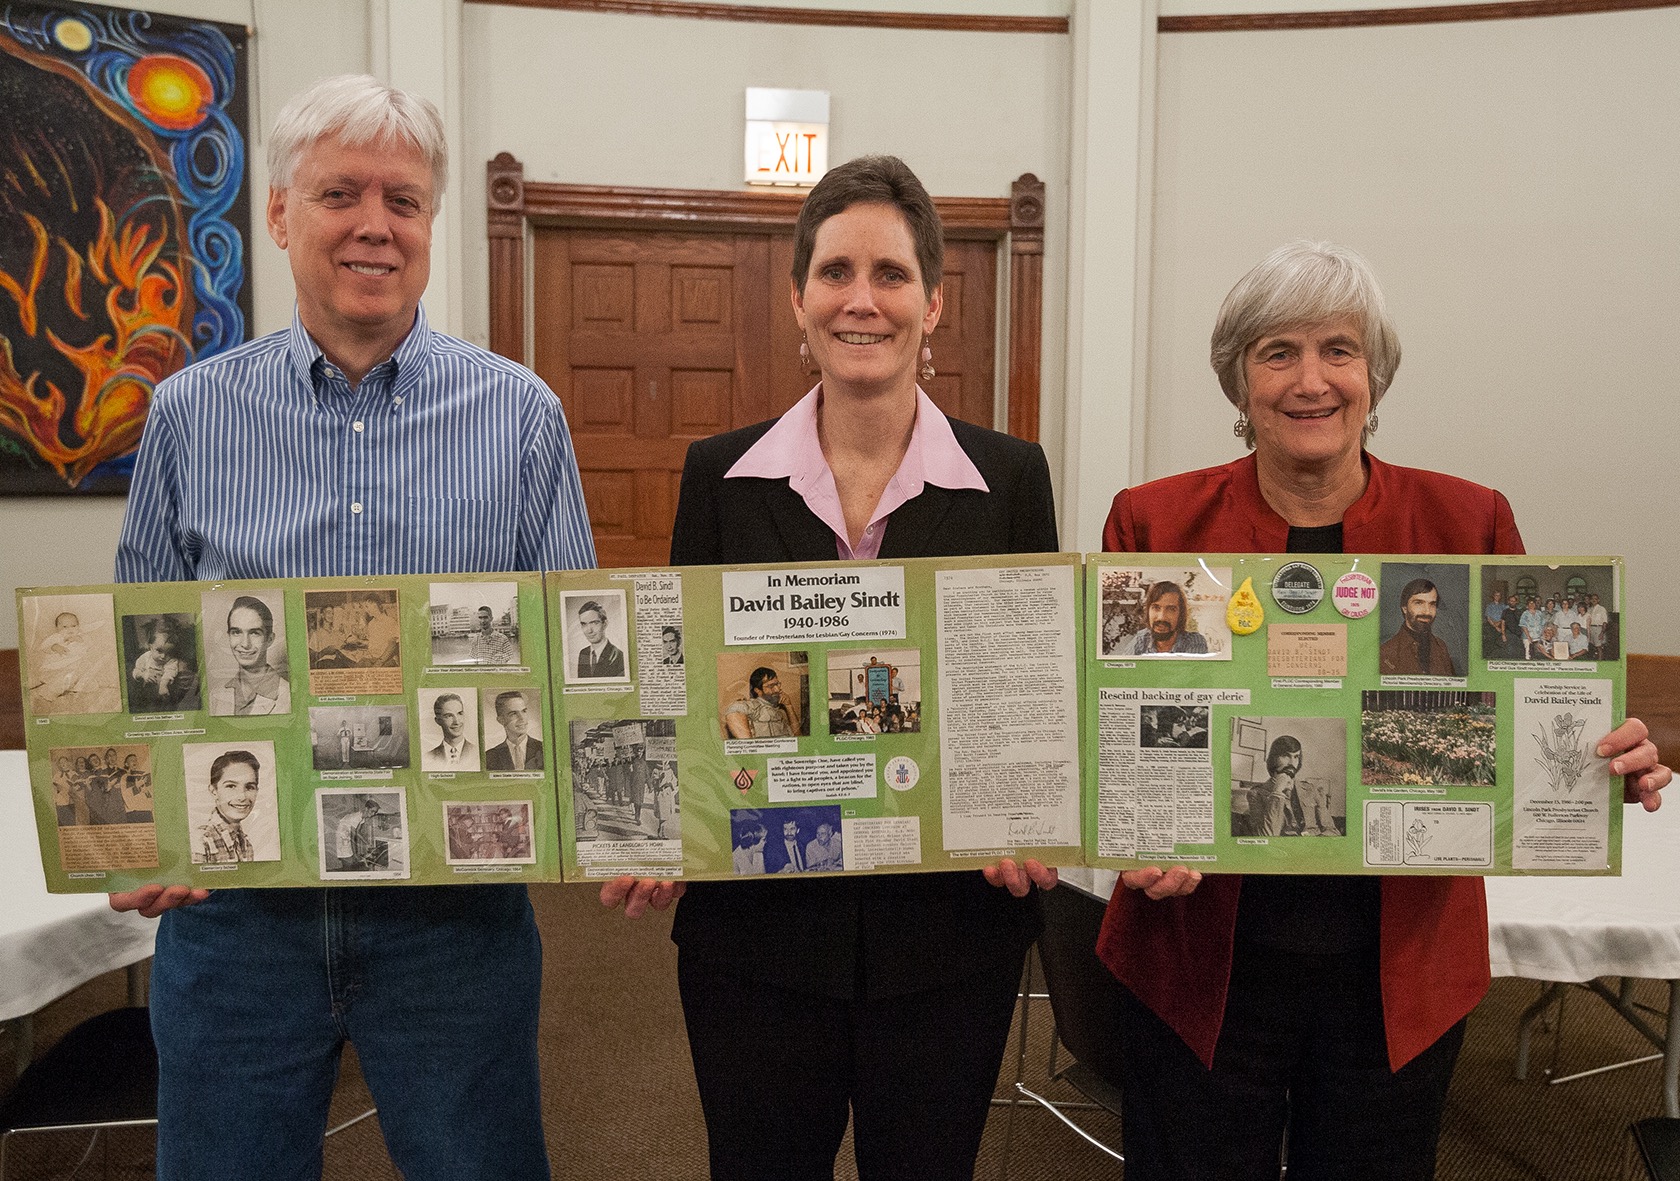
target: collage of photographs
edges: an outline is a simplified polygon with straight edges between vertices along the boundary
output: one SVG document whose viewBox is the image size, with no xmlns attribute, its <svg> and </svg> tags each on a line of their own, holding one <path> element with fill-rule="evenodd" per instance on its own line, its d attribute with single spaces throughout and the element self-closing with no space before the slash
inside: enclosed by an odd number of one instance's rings
<svg viewBox="0 0 1680 1181">
<path fill-rule="evenodd" d="M 535 865 L 537 800 L 544 791 L 544 651 L 539 635 L 534 669 L 522 647 L 518 581 L 439 582 L 408 577 L 381 585 L 329 590 L 300 581 L 254 587 L 193 589 L 197 610 L 183 610 L 182 588 L 166 586 L 154 599 L 170 610 L 133 611 L 146 594 L 124 593 L 120 616 L 113 593 L 20 595 L 28 711 L 72 738 L 47 740 L 60 868 L 68 874 L 156 868 L 181 849 L 196 872 L 219 872 L 262 863 L 307 864 L 316 880 L 409 880 L 420 848 L 437 850 L 440 866 Z M 159 785 L 172 782 L 184 788 L 185 809 L 157 807 Z M 403 640 L 405 605 L 429 635 L 429 648 Z M 313 797 L 312 823 L 299 823 L 299 800 Z M 85 740 L 91 729 L 116 740 L 103 745 Z"/>
</svg>

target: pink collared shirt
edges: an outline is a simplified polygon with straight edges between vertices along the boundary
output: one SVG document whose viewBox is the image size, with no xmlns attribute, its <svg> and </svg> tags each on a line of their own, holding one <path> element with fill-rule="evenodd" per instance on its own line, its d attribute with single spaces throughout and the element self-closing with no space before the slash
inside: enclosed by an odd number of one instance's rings
<svg viewBox="0 0 1680 1181">
<path fill-rule="evenodd" d="M 909 444 L 899 466 L 883 491 L 868 525 L 855 548 L 849 544 L 842 506 L 832 471 L 822 451 L 816 422 L 822 391 L 820 383 L 777 421 L 729 470 L 724 478 L 749 477 L 789 480 L 790 486 L 836 537 L 838 558 L 870 560 L 878 558 L 889 515 L 903 504 L 921 494 L 928 483 L 947 489 L 990 491 L 980 473 L 958 443 L 947 419 L 921 388 L 917 387 L 917 413 Z"/>
</svg>

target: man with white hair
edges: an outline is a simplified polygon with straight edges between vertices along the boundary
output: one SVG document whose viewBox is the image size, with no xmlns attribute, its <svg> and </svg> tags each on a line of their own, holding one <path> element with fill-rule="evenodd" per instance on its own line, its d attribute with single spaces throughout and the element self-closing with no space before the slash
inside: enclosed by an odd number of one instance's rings
<svg viewBox="0 0 1680 1181">
<path fill-rule="evenodd" d="M 362 75 L 322 80 L 284 108 L 269 139 L 268 233 L 289 259 L 298 298 L 291 326 L 182 371 L 157 387 L 140 450 L 115 567 L 119 581 L 209 580 L 591 567 L 593 549 L 569 435 L 558 399 L 527 369 L 430 329 L 419 301 L 428 281 L 431 229 L 448 171 L 441 119 L 430 103 Z M 177 1179 L 320 1176 L 323 1128 L 344 1041 L 354 1042 L 395 1163 L 406 1178 L 548 1178 L 540 1114 L 536 1044 L 541 949 L 523 885 L 208 891 L 155 885 L 112 897 L 114 907 L 161 914 L 150 1004 L 160 1061 L 158 1176 Z M 236 1095 L 258 1118 L 228 1120 L 215 1094 Z"/>
</svg>

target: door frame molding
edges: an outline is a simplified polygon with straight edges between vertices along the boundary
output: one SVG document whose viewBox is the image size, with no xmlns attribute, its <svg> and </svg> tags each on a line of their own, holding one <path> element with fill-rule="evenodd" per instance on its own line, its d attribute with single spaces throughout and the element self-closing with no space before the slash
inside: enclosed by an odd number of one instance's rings
<svg viewBox="0 0 1680 1181">
<path fill-rule="evenodd" d="M 525 357 L 526 254 L 531 228 L 551 226 L 634 229 L 777 230 L 793 226 L 805 191 L 792 189 L 730 191 L 585 185 L 526 181 L 522 163 L 504 150 L 487 163 L 487 226 L 489 245 L 489 314 L 491 350 L 520 363 Z M 1009 294 L 1006 367 L 1007 429 L 1012 436 L 1038 441 L 1042 351 L 1044 184 L 1029 172 L 1013 181 L 1009 198 L 934 197 L 948 238 L 1008 243 L 1004 263 Z"/>
</svg>

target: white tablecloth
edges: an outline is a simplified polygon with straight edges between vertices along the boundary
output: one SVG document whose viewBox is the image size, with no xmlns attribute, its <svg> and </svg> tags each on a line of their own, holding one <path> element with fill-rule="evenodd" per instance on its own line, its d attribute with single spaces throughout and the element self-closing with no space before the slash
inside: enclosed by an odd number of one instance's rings
<svg viewBox="0 0 1680 1181">
<path fill-rule="evenodd" d="M 45 885 L 30 801 L 25 754 L 20 751 L 0 751 L 0 895 L 6 900 L 0 907 L 0 1021 L 27 1015 L 98 975 L 142 960 L 151 954 L 157 921 L 111 911 L 104 894 L 48 895 Z"/>
</svg>

